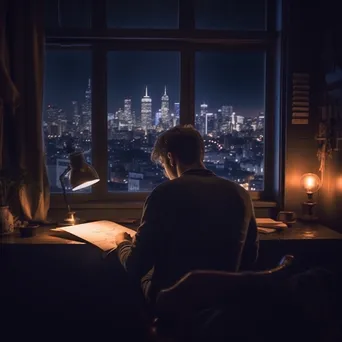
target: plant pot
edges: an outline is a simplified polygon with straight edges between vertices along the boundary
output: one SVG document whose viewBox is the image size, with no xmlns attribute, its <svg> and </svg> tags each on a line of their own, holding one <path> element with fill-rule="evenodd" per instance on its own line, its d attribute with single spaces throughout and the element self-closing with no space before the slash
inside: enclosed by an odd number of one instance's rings
<svg viewBox="0 0 342 342">
<path fill-rule="evenodd" d="M 9 234 L 14 232 L 14 219 L 12 214 L 10 211 L 8 206 L 4 206 L 0 207 L 0 235 L 2 235 Z"/>
</svg>

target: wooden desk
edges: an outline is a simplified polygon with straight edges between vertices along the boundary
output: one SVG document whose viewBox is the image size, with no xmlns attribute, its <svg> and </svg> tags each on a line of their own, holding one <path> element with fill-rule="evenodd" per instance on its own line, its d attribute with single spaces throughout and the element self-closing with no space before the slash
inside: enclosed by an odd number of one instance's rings
<svg viewBox="0 0 342 342">
<path fill-rule="evenodd" d="M 21 238 L 18 231 L 11 235 L 1 237 L 0 253 L 1 263 L 1 278 L 0 287 L 1 303 L 3 308 L 7 307 L 14 312 L 8 316 L 13 318 L 19 311 L 21 315 L 29 315 L 32 310 L 39 315 L 46 314 L 72 319 L 76 317 L 80 319 L 112 319 L 122 325 L 123 331 L 136 310 L 126 275 L 114 254 L 112 258 L 104 261 L 101 251 L 96 247 L 70 236 L 51 231 L 51 227 L 39 227 L 37 236 L 28 238 Z M 263 269 L 274 267 L 284 254 L 294 254 L 297 265 L 296 269 L 300 270 L 315 266 L 320 266 L 341 270 L 342 250 L 342 235 L 326 227 L 319 225 L 310 226 L 299 224 L 282 232 L 267 234 L 260 234 L 260 249 L 257 269 Z M 134 229 L 136 225 L 126 225 Z M 130 325 L 128 329 L 133 330 Z"/>
<path fill-rule="evenodd" d="M 260 240 L 263 241 L 303 241 L 310 240 L 317 241 L 329 240 L 342 242 L 342 234 L 339 233 L 325 226 L 318 224 L 306 225 L 302 223 L 296 223 L 295 225 L 287 229 L 269 234 L 259 234 Z M 0 242 L 3 247 L 7 245 L 78 245 L 78 246 L 87 244 L 76 237 L 74 237 L 67 233 L 51 231 L 54 226 L 43 227 L 43 226 L 38 228 L 37 235 L 33 237 L 23 238 L 20 236 L 19 231 L 14 231 L 16 233 L 0 237 Z M 138 226 L 137 224 L 123 224 L 132 229 L 136 230 Z"/>
</svg>

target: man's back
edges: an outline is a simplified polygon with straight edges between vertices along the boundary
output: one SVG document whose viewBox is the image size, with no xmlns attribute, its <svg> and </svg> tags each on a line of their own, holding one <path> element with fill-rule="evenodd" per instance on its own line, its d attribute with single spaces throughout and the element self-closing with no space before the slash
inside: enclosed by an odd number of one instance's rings
<svg viewBox="0 0 342 342">
<path fill-rule="evenodd" d="M 241 263 L 245 268 L 254 262 L 257 256 L 258 247 L 257 230 L 250 198 L 247 192 L 237 184 L 218 177 L 208 170 L 204 169 L 188 170 L 180 177 L 171 181 L 163 183 L 155 189 L 147 200 L 141 224 L 131 251 L 132 260 L 127 259 L 126 266 L 128 271 L 132 270 L 138 277 L 142 276 L 141 272 L 147 272 L 146 267 L 154 267 L 150 290 L 153 298 L 159 290 L 172 285 L 189 271 L 197 269 L 210 269 L 232 271 L 238 271 Z"/>
</svg>

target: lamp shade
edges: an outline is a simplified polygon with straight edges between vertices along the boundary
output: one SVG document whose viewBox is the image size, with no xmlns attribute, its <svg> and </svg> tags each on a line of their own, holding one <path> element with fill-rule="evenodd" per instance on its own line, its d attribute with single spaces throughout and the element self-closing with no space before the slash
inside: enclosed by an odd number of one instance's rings
<svg viewBox="0 0 342 342">
<path fill-rule="evenodd" d="M 315 174 L 311 173 L 307 173 L 303 175 L 302 176 L 300 182 L 302 187 L 305 191 L 308 194 L 312 194 L 319 190 L 321 183 L 320 178 Z"/>
<path fill-rule="evenodd" d="M 69 159 L 70 157 L 70 167 L 71 169 L 69 173 L 69 179 L 72 190 L 75 191 L 88 187 L 96 183 L 100 180 L 98 175 L 95 169 L 89 164 L 85 161 L 84 156 L 82 152 L 75 152 L 70 154 Z"/>
</svg>

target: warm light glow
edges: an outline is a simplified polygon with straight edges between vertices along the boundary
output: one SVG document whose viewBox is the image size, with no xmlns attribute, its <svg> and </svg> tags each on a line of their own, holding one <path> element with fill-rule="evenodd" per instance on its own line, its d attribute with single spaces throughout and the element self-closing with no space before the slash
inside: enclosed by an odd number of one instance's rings
<svg viewBox="0 0 342 342">
<path fill-rule="evenodd" d="M 342 191 L 342 176 L 339 176 L 337 179 L 337 189 L 340 191 Z"/>
<path fill-rule="evenodd" d="M 82 189 L 90 186 L 98 182 L 101 179 L 96 179 L 94 180 L 88 181 L 79 185 L 72 189 L 74 191 Z"/>
<path fill-rule="evenodd" d="M 310 194 L 314 193 L 319 190 L 321 184 L 320 179 L 316 174 L 310 173 L 306 173 L 301 177 L 301 181 L 300 182 L 302 187 L 306 192 L 306 193 Z"/>
</svg>

